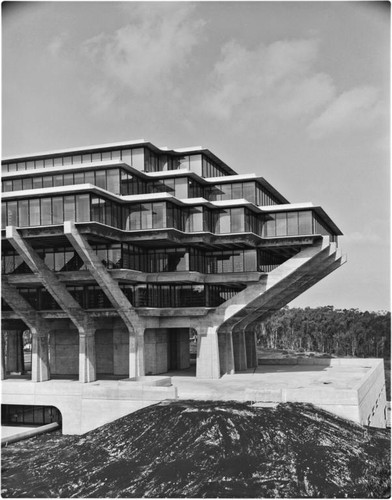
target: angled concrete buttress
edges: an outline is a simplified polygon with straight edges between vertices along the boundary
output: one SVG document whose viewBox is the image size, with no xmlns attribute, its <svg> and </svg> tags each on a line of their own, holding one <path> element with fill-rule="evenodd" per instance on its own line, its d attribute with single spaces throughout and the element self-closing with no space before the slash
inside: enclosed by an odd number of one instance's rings
<svg viewBox="0 0 392 500">
<path fill-rule="evenodd" d="M 48 344 L 50 329 L 48 322 L 21 296 L 15 287 L 9 284 L 7 279 L 3 276 L 2 279 L 2 294 L 3 298 L 8 304 L 19 316 L 30 330 L 32 335 L 32 372 L 31 377 L 33 382 L 42 382 L 50 379 L 50 374 L 48 350 Z M 2 378 L 5 378 L 5 371 L 2 366 Z"/>
<path fill-rule="evenodd" d="M 129 377 L 132 378 L 145 375 L 144 364 L 144 323 L 134 309 L 122 291 L 117 282 L 110 275 L 98 256 L 91 247 L 85 238 L 81 235 L 73 221 L 64 221 L 64 233 L 76 251 L 82 259 L 89 271 L 110 301 L 125 324 L 129 332 Z"/>
<path fill-rule="evenodd" d="M 85 383 L 96 380 L 95 332 L 96 327 L 94 322 L 67 290 L 66 286 L 58 280 L 54 272 L 50 270 L 38 255 L 29 243 L 20 236 L 15 227 L 11 226 L 6 226 L 6 237 L 14 248 L 52 296 L 74 324 L 78 330 L 79 334 L 79 381 Z"/>
<path fill-rule="evenodd" d="M 248 285 L 246 289 L 231 298 L 213 311 L 210 311 L 202 321 L 201 330 L 207 330 L 201 337 L 200 350 L 204 348 L 210 351 L 209 359 L 219 359 L 218 370 L 206 360 L 200 368 L 200 377 L 211 378 L 218 378 L 221 373 L 231 373 L 244 370 L 253 366 L 255 362 L 256 344 L 255 336 L 246 335 L 245 329 L 251 322 L 260 317 L 266 317 L 285 305 L 345 262 L 335 244 L 329 242 L 329 237 L 322 237 L 314 245 L 304 248 L 297 254 L 264 277 L 258 283 Z"/>
</svg>

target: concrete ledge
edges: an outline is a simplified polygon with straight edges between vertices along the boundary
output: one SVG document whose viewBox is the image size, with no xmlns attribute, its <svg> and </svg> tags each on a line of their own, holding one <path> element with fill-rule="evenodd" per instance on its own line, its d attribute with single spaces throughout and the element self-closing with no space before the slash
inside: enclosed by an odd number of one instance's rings
<svg viewBox="0 0 392 500">
<path fill-rule="evenodd" d="M 142 384 L 144 386 L 161 386 L 168 387 L 172 385 L 171 378 L 171 377 L 164 376 L 166 377 L 158 376 L 140 376 L 140 377 L 125 379 L 126 380 L 121 380 L 118 382 L 123 383 L 134 382 Z"/>
<path fill-rule="evenodd" d="M 64 434 L 82 434 L 135 411 L 163 400 L 172 399 L 177 399 L 177 388 L 173 386 L 161 385 L 151 385 L 149 381 L 142 380 L 138 381 L 124 380 L 117 381 L 103 380 L 90 383 L 81 383 L 77 381 L 63 380 L 51 380 L 46 382 L 36 383 L 26 380 L 21 381 L 5 380 L 2 385 L 2 404 L 14 404 L 54 406 L 62 413 L 62 428 Z M 166 384 L 171 377 L 153 377 L 152 384 Z"/>
<path fill-rule="evenodd" d="M 56 430 L 61 426 L 56 422 L 51 423 L 37 427 L 36 428 L 18 432 L 7 437 L 1 438 L 1 446 L 5 446 L 8 444 L 14 443 L 24 439 L 27 439 L 31 437 Z"/>
</svg>

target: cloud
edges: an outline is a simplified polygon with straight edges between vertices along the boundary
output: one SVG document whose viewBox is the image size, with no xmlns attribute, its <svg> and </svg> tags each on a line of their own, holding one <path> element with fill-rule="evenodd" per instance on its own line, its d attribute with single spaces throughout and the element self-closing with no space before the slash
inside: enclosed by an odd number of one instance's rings
<svg viewBox="0 0 392 500">
<path fill-rule="evenodd" d="M 341 94 L 329 104 L 322 114 L 312 121 L 308 128 L 309 135 L 314 139 L 318 139 L 336 132 L 341 132 L 347 130 L 357 130 L 372 127 L 382 112 L 382 106 L 379 98 L 377 89 L 369 86 L 356 87 Z"/>
<path fill-rule="evenodd" d="M 62 33 L 60 34 L 55 36 L 51 41 L 48 46 L 48 50 L 50 54 L 54 57 L 59 57 L 62 53 L 69 35 L 66 33 Z"/>
<path fill-rule="evenodd" d="M 205 92 L 203 100 L 203 107 L 210 114 L 219 119 L 229 119 L 235 114 L 240 114 L 244 110 L 281 119 L 290 119 L 309 115 L 317 111 L 332 99 L 335 94 L 335 88 L 332 80 L 327 74 L 314 71 L 313 67 L 318 55 L 318 41 L 314 39 L 308 40 L 287 40 L 279 41 L 266 45 L 262 44 L 253 50 L 249 50 L 235 42 L 228 43 L 222 49 L 221 60 L 216 63 L 211 76 L 209 89 Z"/>
<path fill-rule="evenodd" d="M 133 96 L 148 95 L 155 92 L 170 91 L 175 92 L 177 82 L 181 80 L 185 68 L 189 67 L 191 50 L 198 44 L 203 22 L 192 17 L 193 5 L 185 3 L 179 3 L 173 4 L 164 2 L 160 4 L 136 3 L 132 2 L 132 9 L 123 9 L 124 15 L 130 18 L 128 23 L 111 34 L 101 34 L 84 42 L 82 51 L 86 58 L 95 68 L 101 76 L 101 93 L 103 85 L 111 86 L 115 85 L 117 93 L 125 90 Z"/>
</svg>

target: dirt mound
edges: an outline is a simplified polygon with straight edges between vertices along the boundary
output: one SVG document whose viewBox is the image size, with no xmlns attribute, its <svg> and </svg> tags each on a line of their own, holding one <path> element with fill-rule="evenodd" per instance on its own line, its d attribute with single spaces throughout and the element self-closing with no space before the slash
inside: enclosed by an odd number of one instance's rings
<svg viewBox="0 0 392 500">
<path fill-rule="evenodd" d="M 273 408 L 256 408 L 248 404 L 232 402 L 175 401 L 146 408 L 81 436 L 48 435 L 12 445 L 3 450 L 2 495 L 6 497 L 216 497 L 224 498 L 323 497 L 375 498 L 387 497 L 390 485 L 389 466 L 389 435 L 387 431 L 363 428 L 309 405 L 285 403 Z"/>
</svg>

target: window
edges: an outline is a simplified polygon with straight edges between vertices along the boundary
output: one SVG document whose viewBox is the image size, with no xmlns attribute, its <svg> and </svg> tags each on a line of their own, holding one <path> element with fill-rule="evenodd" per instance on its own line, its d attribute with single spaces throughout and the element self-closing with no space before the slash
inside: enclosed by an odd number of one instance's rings
<svg viewBox="0 0 392 500">
<path fill-rule="evenodd" d="M 95 180 L 95 184 L 96 186 L 101 188 L 106 189 L 106 171 L 102 170 L 98 171 L 96 171 L 95 174 L 96 179 Z"/>
<path fill-rule="evenodd" d="M 287 234 L 287 224 L 286 213 L 277 213 L 276 216 L 276 236 L 286 236 Z"/>
<path fill-rule="evenodd" d="M 61 197 L 54 197 L 52 200 L 53 220 L 53 224 L 61 224 L 64 222 L 63 203 L 63 198 Z"/>
<path fill-rule="evenodd" d="M 76 198 L 76 221 L 81 222 L 90 220 L 90 207 L 89 198 L 90 198 L 89 194 L 85 194 L 81 195 L 77 195 Z"/>
<path fill-rule="evenodd" d="M 38 199 L 33 199 L 29 201 L 30 209 L 30 225 L 32 226 L 36 226 L 40 225 L 40 200 Z"/>
<path fill-rule="evenodd" d="M 312 234 L 312 221 L 311 212 L 309 211 L 302 211 L 304 212 L 299 212 L 298 217 L 299 215 L 299 234 L 301 235 L 308 234 Z"/>
<path fill-rule="evenodd" d="M 52 223 L 52 202 L 51 198 L 42 198 L 41 201 L 41 225 L 51 225 Z"/>
<path fill-rule="evenodd" d="M 33 177 L 32 181 L 33 183 L 33 189 L 37 189 L 42 188 L 42 182 L 43 178 L 40 176 L 38 177 Z"/>
<path fill-rule="evenodd" d="M 74 196 L 65 196 L 64 199 L 64 221 L 75 221 L 75 201 Z"/>
<path fill-rule="evenodd" d="M 30 177 L 22 180 L 22 184 L 23 186 L 22 188 L 23 190 L 32 189 L 32 178 Z"/>
<path fill-rule="evenodd" d="M 115 194 L 120 194 L 120 184 L 119 173 L 119 169 L 111 169 L 107 170 L 107 190 Z"/>
<path fill-rule="evenodd" d="M 51 176 L 44 176 L 42 179 L 44 188 L 51 187 L 53 186 L 53 177 Z"/>
<path fill-rule="evenodd" d="M 27 200 L 21 200 L 18 202 L 19 206 L 19 226 L 24 227 L 29 226 L 29 201 Z"/>
<path fill-rule="evenodd" d="M 229 232 L 235 233 L 244 231 L 244 209 L 242 208 L 234 208 L 230 210 L 231 214 L 231 231 Z"/>
<path fill-rule="evenodd" d="M 155 228 L 163 228 L 166 226 L 165 221 L 166 221 L 165 212 L 165 203 L 161 202 L 159 203 L 153 203 L 152 208 L 152 227 Z"/>
</svg>

